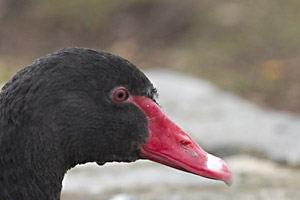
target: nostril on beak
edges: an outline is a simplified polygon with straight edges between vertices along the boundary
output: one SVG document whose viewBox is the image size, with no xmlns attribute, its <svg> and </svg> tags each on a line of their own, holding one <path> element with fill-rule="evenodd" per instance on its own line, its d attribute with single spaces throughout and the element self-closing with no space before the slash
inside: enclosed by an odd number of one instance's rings
<svg viewBox="0 0 300 200">
<path fill-rule="evenodd" d="M 191 141 L 186 139 L 182 139 L 181 141 L 180 139 L 180 144 L 185 147 L 189 147 L 191 145 Z"/>
</svg>

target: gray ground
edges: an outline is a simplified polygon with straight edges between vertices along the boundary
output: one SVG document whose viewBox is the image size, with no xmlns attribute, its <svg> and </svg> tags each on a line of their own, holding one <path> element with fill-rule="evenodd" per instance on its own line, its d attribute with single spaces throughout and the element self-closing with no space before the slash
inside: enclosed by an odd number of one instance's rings
<svg viewBox="0 0 300 200">
<path fill-rule="evenodd" d="M 286 200 L 300 199 L 300 117 L 289 113 L 266 110 L 261 109 L 254 105 L 231 94 L 221 91 L 208 82 L 168 71 L 160 70 L 154 70 L 147 73 L 159 90 L 159 102 L 168 115 L 194 138 L 206 150 L 224 158 L 234 173 L 234 185 L 229 188 L 224 183 L 210 180 L 182 172 L 149 161 L 140 161 L 129 164 L 121 164 L 113 163 L 100 167 L 94 164 L 79 166 L 68 172 L 65 179 L 62 196 L 63 200 L 75 199 L 124 200 L 196 200 L 200 199 L 213 200 L 217 199 L 226 200 L 234 199 L 253 200 Z"/>
<path fill-rule="evenodd" d="M 219 90 L 215 86 L 208 82 L 169 71 L 157 70 L 148 73 L 160 92 L 159 102 L 168 115 L 175 121 L 194 138 L 199 142 L 200 146 L 211 152 L 221 155 L 231 155 L 243 153 L 249 153 L 291 165 L 300 165 L 300 117 L 284 112 L 263 110 L 254 105 L 231 94 Z"/>
<path fill-rule="evenodd" d="M 255 158 L 247 155 L 241 155 L 237 156 L 229 157 L 226 160 L 234 174 L 234 186 L 228 187 L 223 183 L 202 178 L 182 172 L 147 161 L 140 161 L 130 164 L 110 164 L 106 165 L 100 169 L 97 165 L 90 164 L 78 167 L 70 171 L 65 180 L 65 185 L 62 199 L 66 200 L 70 199 L 113 200 L 195 200 L 201 199 L 205 200 L 229 200 L 233 199 L 254 200 L 296 200 L 300 199 L 300 174 L 298 170 L 280 166 L 272 162 Z"/>
</svg>

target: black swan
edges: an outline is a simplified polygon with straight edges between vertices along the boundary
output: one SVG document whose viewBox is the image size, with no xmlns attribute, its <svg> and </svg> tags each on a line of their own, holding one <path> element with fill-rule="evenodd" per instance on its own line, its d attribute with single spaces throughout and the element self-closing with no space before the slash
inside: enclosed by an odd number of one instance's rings
<svg viewBox="0 0 300 200">
<path fill-rule="evenodd" d="M 161 110 L 155 99 L 157 91 L 145 75 L 132 64 L 123 58 L 108 53 L 82 48 L 66 48 L 36 60 L 34 63 L 17 73 L 0 91 L 0 200 L 35 199 L 43 200 L 50 199 L 60 199 L 63 178 L 67 170 L 79 164 L 90 162 L 97 162 L 100 166 L 107 162 L 130 162 L 140 159 L 148 159 L 181 170 L 208 178 L 221 180 L 231 185 L 231 173 L 224 161 L 203 151 L 193 139 L 170 120 Z"/>
</svg>

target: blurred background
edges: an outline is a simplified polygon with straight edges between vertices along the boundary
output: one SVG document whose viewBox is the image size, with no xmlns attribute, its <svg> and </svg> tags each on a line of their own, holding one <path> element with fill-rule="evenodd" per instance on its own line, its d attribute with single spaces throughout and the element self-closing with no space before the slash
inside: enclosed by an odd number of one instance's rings
<svg viewBox="0 0 300 200">
<path fill-rule="evenodd" d="M 212 1 L 206 0 L 200 1 L 160 0 L 92 0 L 88 1 L 80 0 L 67 1 L 51 0 L 40 1 L 36 0 L 0 0 L 0 81 L 6 81 L 18 70 L 39 57 L 64 47 L 75 46 L 94 48 L 112 52 L 128 59 L 141 68 L 165 67 L 211 80 L 220 87 L 233 92 L 262 106 L 300 113 L 300 56 L 300 26 L 298 20 L 300 16 L 299 8 L 300 2 L 296 0 L 285 1 L 275 0 L 251 1 Z"/>
<path fill-rule="evenodd" d="M 234 143 L 218 141 L 222 148 L 217 148 L 216 143 L 203 145 L 209 150 L 221 156 L 225 156 L 236 171 L 238 182 L 232 189 L 217 185 L 204 183 L 203 187 L 196 181 L 185 178 L 185 174 L 180 174 L 181 189 L 173 182 L 154 182 L 160 186 L 150 190 L 133 187 L 124 189 L 123 185 L 117 186 L 117 190 L 102 191 L 101 195 L 94 190 L 87 190 L 75 195 L 77 189 L 67 184 L 63 199 L 85 198 L 88 194 L 90 199 L 199 199 L 223 199 L 299 199 L 300 179 L 299 174 L 300 153 L 298 140 L 300 132 L 299 126 L 300 102 L 300 11 L 300 0 L 283 1 L 277 0 L 244 1 L 230 0 L 226 1 L 194 0 L 183 1 L 179 0 L 74 0 L 70 1 L 52 0 L 0 0 L 0 85 L 4 84 L 19 70 L 30 64 L 36 59 L 64 47 L 74 46 L 92 48 L 117 54 L 129 60 L 158 82 L 169 76 L 175 79 L 168 80 L 176 85 L 176 79 L 186 80 L 182 84 L 189 82 L 190 75 L 196 89 L 207 91 L 211 95 L 217 93 L 222 95 L 213 96 L 214 100 L 204 101 L 201 103 L 220 102 L 231 102 L 231 107 L 215 107 L 211 111 L 229 116 L 241 111 L 246 111 L 238 118 L 230 119 L 245 126 L 233 126 L 230 121 L 228 132 L 242 132 L 246 129 L 253 131 L 247 135 L 231 135 L 238 138 Z M 200 127 L 191 128 L 186 119 L 194 114 L 185 115 L 185 119 L 175 116 L 179 106 L 166 97 L 170 89 L 162 82 L 158 90 L 163 92 L 161 98 L 166 110 L 187 129 L 193 133 Z M 256 146 L 246 144 L 240 141 L 250 141 L 253 137 L 260 141 L 259 151 L 255 151 Z M 207 110 L 199 110 L 197 117 L 211 116 Z M 216 118 L 228 127 L 227 118 Z M 203 97 L 201 93 L 191 101 L 199 104 L 199 95 Z M 256 127 L 256 120 L 266 122 L 261 126 Z M 287 159 L 282 159 L 291 151 L 295 152 Z M 81 169 L 75 169 L 74 177 L 81 173 Z M 149 163 L 132 166 L 139 169 Z M 219 135 L 221 131 L 209 129 L 213 133 Z M 183 106 L 181 112 L 188 112 L 188 108 Z M 253 129 L 245 127 L 250 124 Z M 264 132 L 266 123 L 268 131 Z M 239 148 L 236 144 L 245 145 Z M 89 171 L 97 170 L 88 167 Z M 175 89 L 170 95 L 177 93 Z M 149 166 L 156 170 L 157 166 Z M 241 108 L 236 106 L 241 102 Z M 80 180 L 86 180 L 83 175 Z M 241 123 L 242 119 L 248 119 Z"/>
</svg>

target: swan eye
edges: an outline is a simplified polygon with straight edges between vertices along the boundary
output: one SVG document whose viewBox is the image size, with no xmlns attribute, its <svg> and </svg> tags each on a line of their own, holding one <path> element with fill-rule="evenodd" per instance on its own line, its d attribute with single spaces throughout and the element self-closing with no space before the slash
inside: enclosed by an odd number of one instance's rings
<svg viewBox="0 0 300 200">
<path fill-rule="evenodd" d="M 122 102 L 128 99 L 128 95 L 129 97 L 127 90 L 124 88 L 118 88 L 118 90 L 117 88 L 113 94 L 113 97 L 116 102 Z"/>
</svg>

